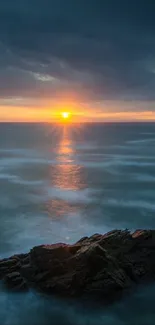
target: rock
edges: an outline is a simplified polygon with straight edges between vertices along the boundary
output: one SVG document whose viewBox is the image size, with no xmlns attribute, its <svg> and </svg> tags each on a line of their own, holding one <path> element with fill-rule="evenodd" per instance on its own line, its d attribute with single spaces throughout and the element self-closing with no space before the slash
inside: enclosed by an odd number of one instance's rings
<svg viewBox="0 0 155 325">
<path fill-rule="evenodd" d="M 13 289 L 15 291 L 24 291 L 29 288 L 28 287 L 26 281 L 22 278 L 20 273 L 18 272 L 14 272 L 10 273 L 5 276 L 4 281 L 6 285 L 9 289 Z"/>
<path fill-rule="evenodd" d="M 44 245 L 32 248 L 28 254 L 13 255 L 11 258 L 0 261 L 0 278 L 4 279 L 6 286 L 12 290 L 24 290 L 32 286 L 44 292 L 51 294 L 56 294 L 61 296 L 80 297 L 88 296 L 92 298 L 101 300 L 107 303 L 119 298 L 126 292 L 139 283 L 146 283 L 155 280 L 155 230 L 138 230 L 131 234 L 128 230 L 114 230 L 104 235 L 96 234 L 90 237 L 81 238 L 79 241 L 72 245 L 68 245 L 61 243 L 50 245 Z"/>
<path fill-rule="evenodd" d="M 12 257 L 9 259 L 5 259 L 1 261 L 0 262 L 0 279 L 2 279 L 5 274 L 10 273 L 16 271 L 20 269 L 21 265 L 19 260 Z"/>
<path fill-rule="evenodd" d="M 5 259 L 1 261 L 0 262 L 0 268 L 3 267 L 7 268 L 15 266 L 17 264 L 17 260 L 13 258 L 9 258 L 11 259 Z"/>
<path fill-rule="evenodd" d="M 80 244 L 80 245 L 87 241 L 89 238 L 90 237 L 84 236 L 86 237 L 83 237 L 75 244 L 78 245 Z"/>
<path fill-rule="evenodd" d="M 0 269 L 0 280 L 2 280 L 6 273 L 7 274 L 9 271 L 9 269 L 5 267 L 1 266 Z"/>
<path fill-rule="evenodd" d="M 36 271 L 29 263 L 28 265 L 24 265 L 21 267 L 20 272 L 21 276 L 31 282 L 32 280 L 33 282 L 33 278 L 35 278 Z"/>
</svg>

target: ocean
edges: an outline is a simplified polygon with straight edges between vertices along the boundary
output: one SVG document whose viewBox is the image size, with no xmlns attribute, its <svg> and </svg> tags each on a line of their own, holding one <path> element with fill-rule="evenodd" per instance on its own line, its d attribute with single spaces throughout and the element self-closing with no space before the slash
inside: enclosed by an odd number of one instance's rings
<svg viewBox="0 0 155 325">
<path fill-rule="evenodd" d="M 2 123 L 0 127 L 0 258 L 6 257 L 16 253 L 27 252 L 35 245 L 59 242 L 73 243 L 82 237 L 98 233 L 104 233 L 115 228 L 120 229 L 155 228 L 155 123 L 96 123 L 58 125 L 54 124 L 16 124 Z M 14 294 L 6 291 L 0 282 L 0 325 L 87 325 L 155 325 L 154 301 L 155 297 L 155 286 L 139 288 L 135 293 L 112 306 L 94 310 L 81 306 L 79 302 L 68 302 L 53 297 L 49 298 L 33 291 L 22 294 Z"/>
</svg>

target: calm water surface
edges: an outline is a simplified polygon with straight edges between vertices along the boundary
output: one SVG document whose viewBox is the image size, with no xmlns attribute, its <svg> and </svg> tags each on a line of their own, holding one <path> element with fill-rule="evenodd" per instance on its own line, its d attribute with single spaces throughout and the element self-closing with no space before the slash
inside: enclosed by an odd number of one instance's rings
<svg viewBox="0 0 155 325">
<path fill-rule="evenodd" d="M 72 125 L 28 124 L 0 124 L 0 257 L 8 256 L 15 253 L 26 252 L 34 245 L 63 241 L 69 243 L 74 242 L 84 235 L 90 235 L 97 232 L 103 233 L 114 228 L 155 228 L 155 124 L 135 124 L 96 124 Z M 155 324 L 155 316 L 154 307 L 155 291 L 154 287 L 140 289 L 133 296 L 118 304 L 107 309 L 91 312 L 81 306 L 41 296 L 33 292 L 24 295 L 7 293 L 1 283 L 0 294 L 0 324 L 5 325 L 39 325 L 43 324 L 48 325 L 52 324 L 73 325 L 122 325 L 131 324 L 151 325 Z"/>
</svg>

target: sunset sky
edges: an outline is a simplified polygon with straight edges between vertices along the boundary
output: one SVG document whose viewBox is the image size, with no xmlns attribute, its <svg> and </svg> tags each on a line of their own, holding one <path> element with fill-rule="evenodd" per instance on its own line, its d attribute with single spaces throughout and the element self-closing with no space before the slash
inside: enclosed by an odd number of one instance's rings
<svg viewBox="0 0 155 325">
<path fill-rule="evenodd" d="M 13 0 L 1 0 L 0 5 L 0 121 L 55 121 L 61 111 L 69 110 L 72 114 L 72 121 L 151 121 L 155 119 L 155 0 L 137 0 L 133 1 L 119 0 Z"/>
</svg>

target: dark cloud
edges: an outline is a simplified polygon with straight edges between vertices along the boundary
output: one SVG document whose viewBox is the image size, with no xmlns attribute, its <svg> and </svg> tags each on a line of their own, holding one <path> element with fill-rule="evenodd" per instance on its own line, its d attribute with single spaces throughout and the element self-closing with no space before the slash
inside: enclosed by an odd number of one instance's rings
<svg viewBox="0 0 155 325">
<path fill-rule="evenodd" d="M 155 57 L 155 4 L 154 0 L 128 1 L 122 0 L 73 0 L 1 0 L 0 6 L 0 97 L 20 96 L 34 98 L 56 96 L 67 91 L 80 93 L 85 98 L 93 100 L 109 99 L 114 100 L 155 100 Z"/>
</svg>

